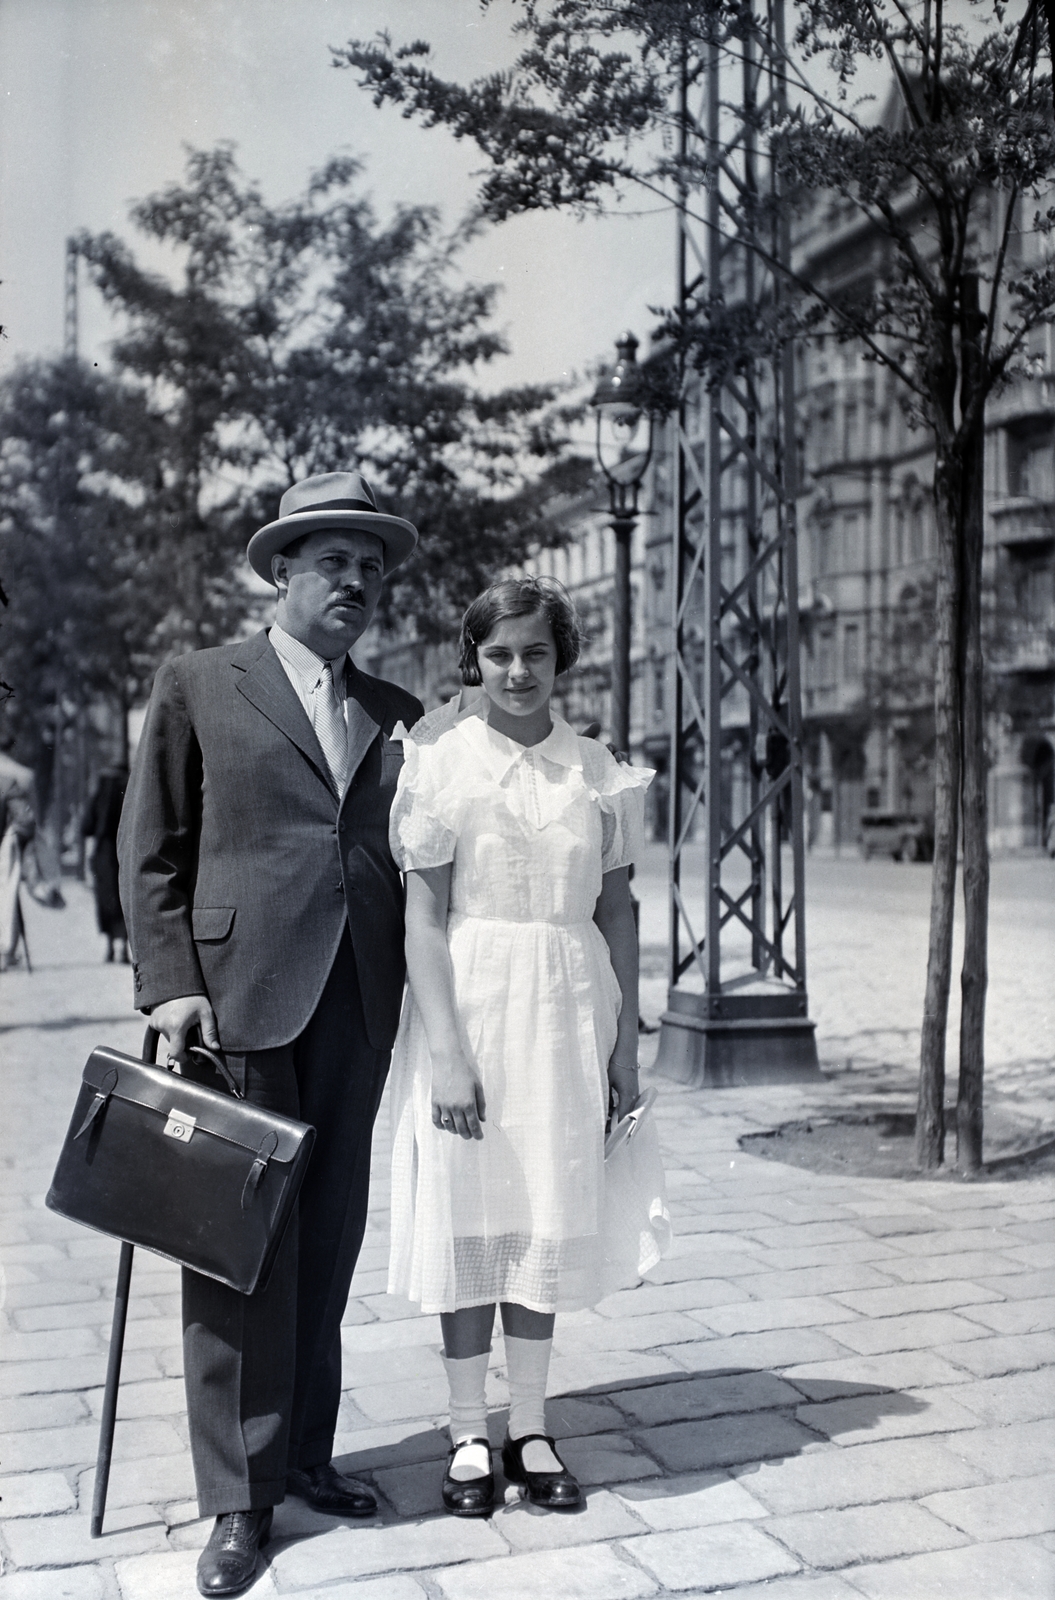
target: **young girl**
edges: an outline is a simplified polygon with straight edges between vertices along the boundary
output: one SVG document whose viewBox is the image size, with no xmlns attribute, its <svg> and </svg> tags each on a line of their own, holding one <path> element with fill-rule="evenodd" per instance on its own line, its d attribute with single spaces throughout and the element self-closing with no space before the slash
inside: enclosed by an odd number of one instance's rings
<svg viewBox="0 0 1055 1600">
<path fill-rule="evenodd" d="M 628 870 L 643 839 L 644 792 L 653 774 L 618 763 L 598 742 L 577 736 L 549 707 L 554 681 L 579 655 L 579 628 L 571 601 L 559 583 L 515 577 L 492 585 L 466 611 L 460 640 L 462 679 L 484 690 L 476 706 L 425 721 L 404 739 L 405 758 L 391 820 L 392 854 L 407 874 L 406 945 L 410 990 L 393 1056 L 392 1252 L 389 1288 L 440 1314 L 450 1391 L 451 1449 L 442 1489 L 444 1506 L 455 1515 L 488 1515 L 495 1499 L 484 1392 L 496 1303 L 501 1306 L 511 1401 L 502 1469 L 537 1504 L 566 1510 L 579 1504 L 580 1490 L 545 1429 L 544 1401 L 555 1311 L 590 1307 L 613 1286 L 604 1279 L 604 1137 L 610 1097 L 622 1117 L 637 1101 L 638 969 Z"/>
</svg>

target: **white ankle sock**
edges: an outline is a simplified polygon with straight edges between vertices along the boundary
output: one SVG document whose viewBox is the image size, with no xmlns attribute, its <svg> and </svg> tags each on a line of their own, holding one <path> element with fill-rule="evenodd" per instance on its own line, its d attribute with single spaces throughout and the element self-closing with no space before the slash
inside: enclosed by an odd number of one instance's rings
<svg viewBox="0 0 1055 1600">
<path fill-rule="evenodd" d="M 464 1439 L 488 1437 L 485 1383 L 490 1357 L 490 1350 L 478 1355 L 460 1359 L 444 1357 L 450 1392 L 449 1410 L 451 1443 L 457 1445 Z M 481 1446 L 473 1446 L 459 1452 L 451 1466 L 451 1476 L 460 1482 L 487 1475 L 491 1469 L 487 1451 Z"/>
<path fill-rule="evenodd" d="M 545 1434 L 545 1393 L 553 1339 L 522 1339 L 505 1335 L 505 1348 L 510 1403 L 509 1416 L 509 1437 L 514 1440 L 536 1433 Z"/>
<path fill-rule="evenodd" d="M 543 1340 L 521 1339 L 505 1335 L 506 1363 L 510 1402 L 508 1433 L 511 1440 L 518 1440 L 532 1434 L 546 1434 L 545 1411 L 545 1395 L 553 1338 Z M 523 1452 L 524 1466 L 530 1471 L 559 1471 L 559 1463 L 545 1443 L 531 1442 Z"/>
</svg>

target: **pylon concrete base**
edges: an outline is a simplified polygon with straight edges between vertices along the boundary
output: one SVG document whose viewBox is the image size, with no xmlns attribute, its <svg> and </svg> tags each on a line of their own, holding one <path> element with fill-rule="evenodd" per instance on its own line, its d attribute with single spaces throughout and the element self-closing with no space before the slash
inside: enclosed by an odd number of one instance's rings
<svg viewBox="0 0 1055 1600">
<path fill-rule="evenodd" d="M 819 1080 L 820 1076 L 814 1023 L 802 1014 L 773 1015 L 774 1001 L 769 997 L 743 996 L 732 1002 L 712 999 L 707 996 L 670 991 L 667 1010 L 661 1016 L 661 1032 L 655 1070 L 678 1082 L 697 1087 L 734 1087 Z M 783 1009 L 804 1010 L 805 1000 L 795 995 Z M 737 1015 L 714 1016 L 717 1009 L 737 1011 Z"/>
</svg>

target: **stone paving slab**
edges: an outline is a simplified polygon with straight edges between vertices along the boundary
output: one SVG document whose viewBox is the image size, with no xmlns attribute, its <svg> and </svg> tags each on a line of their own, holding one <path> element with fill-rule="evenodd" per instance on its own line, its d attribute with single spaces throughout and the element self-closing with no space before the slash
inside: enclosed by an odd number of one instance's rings
<svg viewBox="0 0 1055 1600">
<path fill-rule="evenodd" d="M 996 1600 L 996 1596 L 1025 1600 L 1037 1600 L 1055 1593 L 1055 1555 L 1038 1540 L 1009 1540 L 896 1559 L 879 1565 L 865 1565 L 852 1569 L 848 1576 L 854 1588 L 868 1600 L 935 1600 L 948 1595 L 951 1600 Z"/>
<path fill-rule="evenodd" d="M 846 1569 L 859 1562 L 957 1547 L 968 1542 L 968 1536 L 939 1515 L 931 1515 L 923 1503 L 887 1501 L 879 1505 L 845 1507 L 770 1519 L 763 1526 L 765 1531 L 799 1557 L 804 1564 L 814 1568 Z"/>
<path fill-rule="evenodd" d="M 562 1596 L 562 1600 L 634 1600 L 657 1593 L 659 1586 L 655 1579 L 624 1556 L 618 1547 L 597 1544 L 568 1551 L 544 1551 L 510 1556 L 500 1563 L 488 1562 L 442 1569 L 432 1575 L 439 1593 L 447 1600 L 494 1600 L 499 1594 L 503 1600 L 538 1600 L 539 1592 Z"/>
<path fill-rule="evenodd" d="M 719 1589 L 739 1580 L 762 1582 L 800 1570 L 801 1562 L 775 1540 L 751 1523 L 741 1523 L 650 1534 L 623 1544 L 623 1549 L 648 1572 L 652 1573 L 667 1590 L 682 1591 L 706 1585 L 709 1589 Z"/>
<path fill-rule="evenodd" d="M 586 1488 L 586 1511 L 563 1517 L 536 1511 L 499 1477 L 499 1507 L 482 1523 L 453 1520 L 439 1511 L 445 1395 L 438 1322 L 387 1296 L 387 1112 L 378 1124 L 371 1220 L 344 1328 L 345 1382 L 336 1452 L 343 1466 L 374 1481 L 383 1510 L 373 1523 L 349 1525 L 287 1502 L 250 1595 L 308 1600 L 493 1600 L 728 1595 L 770 1600 L 1029 1600 L 1055 1593 L 1055 1246 L 1055 1182 L 1045 1177 L 904 1182 L 817 1175 L 743 1154 L 739 1137 L 829 1106 L 855 1084 L 844 1064 L 820 1085 L 703 1095 L 663 1084 L 658 1113 L 677 1232 L 675 1248 L 646 1284 L 558 1322 L 548 1421 Z M 194 1594 L 194 1564 L 209 1527 L 197 1518 L 183 1406 L 177 1269 L 142 1252 L 137 1256 L 106 1536 L 92 1542 L 87 1525 L 117 1246 L 50 1215 L 41 1204 L 85 1056 L 101 1040 L 137 1053 L 142 1025 L 127 1014 L 127 973 L 86 960 L 94 937 L 84 891 L 71 884 L 69 912 L 29 928 L 39 970 L 4 975 L 0 990 L 5 1068 L 21 1120 L 0 1161 L 0 1350 L 1 1600 L 170 1600 Z M 501 1438 L 507 1401 L 502 1340 L 497 1335 L 489 1385 L 492 1438 Z M 844 993 L 820 1007 L 854 1035 Z M 861 1080 L 900 1093 L 894 1078 L 867 1070 Z M 1028 1078 L 1035 1107 L 1041 1078 Z"/>
<path fill-rule="evenodd" d="M 659 1481 L 620 1486 L 617 1492 L 624 1504 L 653 1531 L 666 1531 L 684 1528 L 698 1528 L 766 1517 L 766 1509 L 727 1473 L 709 1473 L 679 1477 L 667 1477 Z"/>
</svg>

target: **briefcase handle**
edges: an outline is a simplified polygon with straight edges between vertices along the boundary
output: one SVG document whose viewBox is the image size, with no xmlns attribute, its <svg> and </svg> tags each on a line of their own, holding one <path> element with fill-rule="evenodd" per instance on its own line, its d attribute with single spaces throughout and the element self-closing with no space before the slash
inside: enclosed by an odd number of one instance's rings
<svg viewBox="0 0 1055 1600">
<path fill-rule="evenodd" d="M 244 1095 L 234 1078 L 221 1053 L 202 1044 L 188 1045 L 188 1053 L 201 1057 L 208 1061 L 226 1084 L 234 1098 L 243 1099 Z M 157 1030 L 148 1026 L 145 1033 L 142 1051 L 142 1060 L 147 1064 L 155 1064 L 157 1060 L 157 1053 L 161 1035 Z M 174 1071 L 174 1064 L 170 1061 L 167 1065 L 168 1071 Z M 200 1035 L 200 1028 L 191 1031 Z"/>
</svg>

